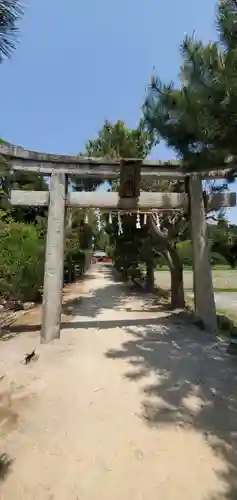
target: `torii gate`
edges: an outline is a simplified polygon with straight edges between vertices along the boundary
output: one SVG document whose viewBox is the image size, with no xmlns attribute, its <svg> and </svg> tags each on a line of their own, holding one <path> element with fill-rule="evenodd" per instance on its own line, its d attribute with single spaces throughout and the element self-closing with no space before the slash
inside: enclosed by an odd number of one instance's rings
<svg viewBox="0 0 237 500">
<path fill-rule="evenodd" d="M 182 168 L 180 162 L 143 161 L 139 159 L 110 160 L 102 158 L 88 158 L 40 153 L 26 150 L 9 144 L 0 144 L 0 155 L 5 156 L 10 163 L 13 170 L 38 173 L 51 176 L 49 191 L 37 191 L 11 190 L 11 201 L 12 205 L 31 206 L 48 206 L 48 222 L 46 248 L 43 302 L 43 311 L 41 331 L 41 342 L 46 343 L 60 337 L 64 256 L 64 242 L 65 214 L 67 207 L 94 208 L 100 208 L 105 211 L 114 210 L 132 212 L 146 212 L 172 210 L 180 210 L 190 205 L 191 216 L 191 227 L 193 247 L 193 261 L 195 312 L 202 319 L 206 329 L 214 333 L 217 331 L 217 322 L 214 297 L 211 266 L 209 261 L 205 212 L 202 185 L 202 179 L 224 177 L 226 172 L 213 172 L 208 174 L 198 175 L 194 173 L 187 175 Z M 113 192 L 102 193 L 96 192 L 77 192 L 71 193 L 67 192 L 68 176 L 75 175 L 85 178 L 112 179 L 120 178 L 120 186 L 119 193 Z M 185 193 L 156 193 L 140 192 L 140 180 L 141 176 L 148 178 L 157 177 L 161 179 L 180 180 L 188 177 L 189 189 L 189 196 Z M 232 207 L 236 205 L 236 193 L 215 193 L 207 197 L 208 209 L 217 209 L 221 207 Z"/>
</svg>

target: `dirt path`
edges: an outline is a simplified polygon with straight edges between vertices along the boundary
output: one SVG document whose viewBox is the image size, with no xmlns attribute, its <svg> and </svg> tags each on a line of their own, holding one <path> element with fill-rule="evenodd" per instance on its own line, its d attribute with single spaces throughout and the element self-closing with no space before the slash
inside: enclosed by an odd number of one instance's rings
<svg viewBox="0 0 237 500">
<path fill-rule="evenodd" d="M 127 296 L 122 284 L 114 283 L 107 268 L 94 269 L 83 284 L 83 300 L 66 305 L 68 321 L 64 323 L 61 340 L 51 345 L 40 345 L 36 326 L 29 327 L 25 333 L 12 332 L 12 337 L 0 343 L 0 374 L 6 374 L 0 382 L 0 477 L 0 500 L 6 500 L 192 500 L 229 500 L 237 498 L 237 360 L 228 356 L 222 347 L 216 347 L 208 335 L 190 326 L 184 326 L 177 316 L 168 315 L 154 307 L 152 297 Z M 26 353 L 35 346 L 39 356 L 38 360 L 26 366 L 20 362 Z"/>
</svg>

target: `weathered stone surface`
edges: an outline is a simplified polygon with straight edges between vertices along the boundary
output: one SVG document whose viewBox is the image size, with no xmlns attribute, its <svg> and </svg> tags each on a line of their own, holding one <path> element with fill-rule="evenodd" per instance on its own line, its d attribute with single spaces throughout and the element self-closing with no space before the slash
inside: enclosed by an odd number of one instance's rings
<svg viewBox="0 0 237 500">
<path fill-rule="evenodd" d="M 215 303 L 212 279 L 212 272 L 209 257 L 209 252 L 207 235 L 206 218 L 203 198 L 202 183 L 200 178 L 196 176 L 192 176 L 189 184 L 190 192 L 191 220 L 193 251 L 194 295 L 195 312 L 203 322 L 205 328 L 213 333 L 217 333 L 217 321 Z"/>
<path fill-rule="evenodd" d="M 169 193 L 141 192 L 139 198 L 126 198 L 120 199 L 119 194 L 115 192 L 109 192 L 105 193 L 96 191 L 98 192 L 74 192 L 68 193 L 67 200 L 67 207 L 94 208 L 99 208 L 107 210 L 114 209 L 123 210 L 138 209 L 145 211 L 154 209 L 167 210 L 188 209 L 188 196 L 184 193 Z M 49 193 L 45 191 L 11 190 L 11 204 L 23 206 L 47 206 L 49 202 Z M 232 207 L 236 205 L 236 193 L 215 193 L 207 196 L 207 202 L 209 210 L 213 209 L 217 209 L 221 207 Z"/>
<path fill-rule="evenodd" d="M 62 300 L 63 274 L 64 264 L 64 240 L 65 218 L 66 181 L 64 174 L 52 174 L 50 186 L 50 200 L 48 218 L 48 224 L 46 249 L 43 306 L 43 312 L 41 334 L 41 342 L 46 343 L 60 336 L 61 314 Z"/>
<path fill-rule="evenodd" d="M 0 144 L 0 155 L 7 156 L 11 162 L 13 169 L 17 170 L 30 171 L 45 174 L 50 174 L 54 169 L 70 175 L 78 175 L 79 168 L 81 177 L 95 177 L 108 179 L 119 178 L 121 161 L 125 161 L 131 162 L 132 159 L 113 159 L 75 156 L 52 154 L 30 151 L 23 148 L 6 143 Z M 183 178 L 188 174 L 183 170 L 181 161 L 175 160 L 167 161 L 153 160 L 143 160 L 140 167 L 143 169 L 142 176 L 149 177 L 158 177 L 165 179 Z M 211 172 L 204 172 L 199 174 L 203 179 L 212 178 L 224 178 L 228 170 L 228 164 L 222 172 L 218 170 Z M 138 159 L 133 159 L 133 161 L 138 161 Z"/>
</svg>

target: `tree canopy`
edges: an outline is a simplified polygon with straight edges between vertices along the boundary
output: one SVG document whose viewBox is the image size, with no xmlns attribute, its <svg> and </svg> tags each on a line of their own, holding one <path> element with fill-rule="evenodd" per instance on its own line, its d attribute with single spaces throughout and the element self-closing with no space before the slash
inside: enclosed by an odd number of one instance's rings
<svg viewBox="0 0 237 500">
<path fill-rule="evenodd" d="M 201 41 L 195 40 L 194 36 L 187 36 L 181 46 L 182 64 L 180 74 L 180 86 L 175 86 L 173 82 L 163 83 L 159 78 L 153 77 L 143 109 L 148 130 L 152 131 L 158 139 L 163 138 L 167 145 L 175 150 L 178 157 L 182 159 L 186 169 L 190 171 L 222 169 L 224 165 L 230 168 L 229 179 L 236 175 L 236 156 L 237 152 L 236 139 L 237 93 L 237 54 L 236 50 L 237 34 L 236 26 L 237 20 L 237 5 L 235 0 L 220 0 L 218 6 L 216 20 L 218 35 L 218 41 L 205 44 Z"/>
<path fill-rule="evenodd" d="M 119 234 L 118 216 L 114 217 L 110 225 L 108 216 L 104 217 L 106 230 L 109 236 L 109 241 L 103 238 L 106 246 L 104 249 L 108 251 L 113 255 L 115 266 L 123 272 L 125 277 L 139 273 L 138 268 L 140 263 L 145 262 L 149 271 L 152 257 L 151 247 L 151 243 L 148 226 L 143 226 L 141 219 L 141 228 L 137 232 L 136 225 L 136 216 L 121 215 L 122 227 L 123 229 L 122 234 Z M 144 123 L 141 119 L 135 129 L 128 129 L 122 120 L 118 120 L 115 124 L 105 120 L 103 127 L 99 130 L 98 135 L 95 139 L 90 140 L 86 145 L 86 152 L 89 156 L 93 156 L 111 158 L 145 158 L 151 150 L 153 143 L 153 136 L 144 128 Z M 110 184 L 110 189 L 117 189 L 117 181 Z M 152 278 L 151 271 L 148 275 Z"/>
</svg>

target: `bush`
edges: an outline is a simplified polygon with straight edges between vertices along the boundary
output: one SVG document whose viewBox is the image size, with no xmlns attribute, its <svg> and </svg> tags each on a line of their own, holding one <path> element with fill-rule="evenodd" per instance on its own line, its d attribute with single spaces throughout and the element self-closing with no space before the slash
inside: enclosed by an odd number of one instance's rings
<svg viewBox="0 0 237 500">
<path fill-rule="evenodd" d="M 77 246 L 77 248 L 73 247 L 75 248 L 66 247 L 64 266 L 64 283 L 71 283 L 77 279 L 78 277 L 83 275 L 89 267 L 91 262 L 92 254 L 92 250 L 80 250 Z"/>
<path fill-rule="evenodd" d="M 34 301 L 38 300 L 43 286 L 45 254 L 45 238 L 40 225 L 30 224 L 19 222 L 14 222 L 11 217 L 5 217 L 5 213 L 0 210 L 0 297 L 8 300 L 20 302 Z M 82 251 L 79 246 L 78 238 L 74 239 L 71 234 L 66 240 L 65 250 L 64 277 L 66 281 L 71 282 L 81 275 L 88 269 L 91 259 L 91 249 Z"/>
<path fill-rule="evenodd" d="M 177 250 L 181 261 L 184 266 L 192 266 L 193 253 L 192 252 L 192 244 L 190 240 L 186 240 L 177 244 Z"/>
<path fill-rule="evenodd" d="M 43 284 L 44 268 L 44 240 L 40 235 L 35 226 L 28 224 L 12 222 L 8 224 L 1 224 L 0 231 L 0 293 L 4 298 L 23 302 L 28 301 L 33 301 L 37 299 L 41 288 Z"/>
<path fill-rule="evenodd" d="M 184 266 L 192 266 L 193 259 L 192 242 L 189 240 L 184 240 L 186 241 L 182 241 L 177 244 L 177 248 L 180 259 Z M 210 252 L 210 260 L 212 265 L 228 265 L 227 261 L 226 260 L 223 256 L 218 253 L 214 252 Z M 210 239 L 209 244 L 209 248 L 211 248 L 212 242 Z"/>
</svg>

